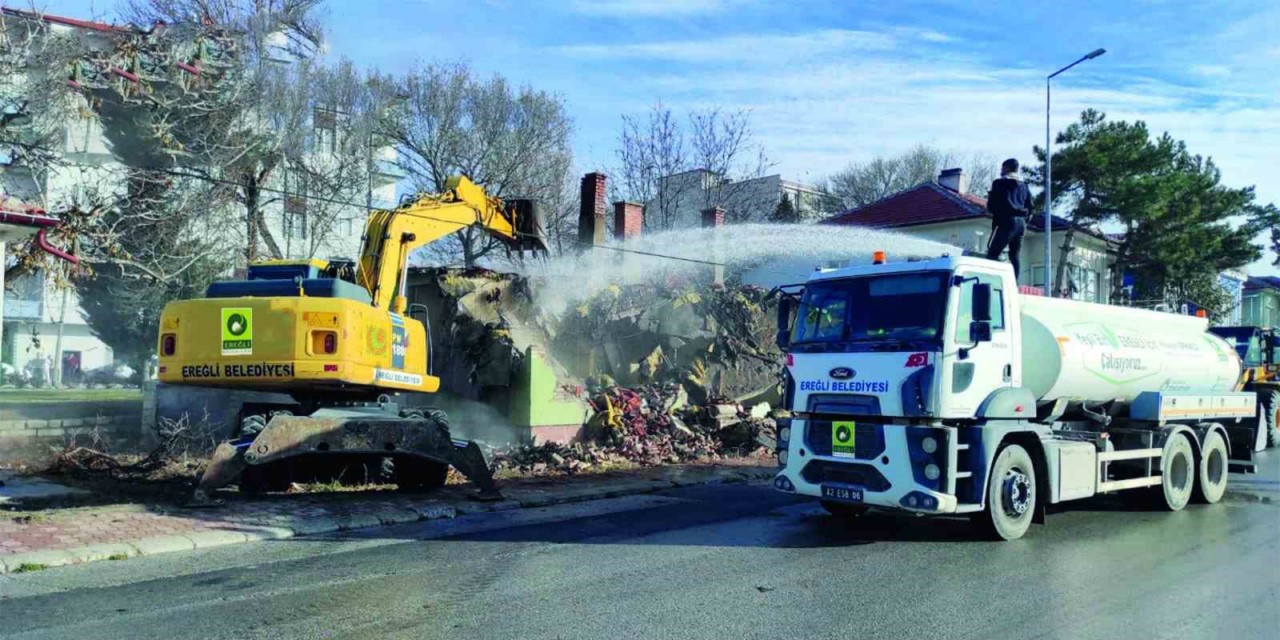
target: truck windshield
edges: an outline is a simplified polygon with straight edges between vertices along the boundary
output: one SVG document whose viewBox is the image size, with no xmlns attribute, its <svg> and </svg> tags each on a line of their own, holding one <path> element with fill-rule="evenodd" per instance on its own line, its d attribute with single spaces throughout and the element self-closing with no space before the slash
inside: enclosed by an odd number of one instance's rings
<svg viewBox="0 0 1280 640">
<path fill-rule="evenodd" d="M 791 341 L 793 351 L 803 352 L 861 350 L 873 350 L 887 344 L 895 348 L 926 348 L 936 345 L 941 339 L 947 290 L 945 286 L 949 275 L 945 272 L 927 272 L 851 278 L 817 282 L 807 285 L 799 306 Z"/>
</svg>

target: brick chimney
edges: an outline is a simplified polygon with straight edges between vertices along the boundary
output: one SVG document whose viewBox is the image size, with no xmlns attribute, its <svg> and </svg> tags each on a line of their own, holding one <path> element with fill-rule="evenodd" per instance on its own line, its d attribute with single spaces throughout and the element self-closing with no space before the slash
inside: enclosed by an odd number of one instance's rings
<svg viewBox="0 0 1280 640">
<path fill-rule="evenodd" d="M 606 203 L 605 199 L 606 189 L 606 175 L 599 172 L 587 173 L 582 179 L 580 194 L 580 209 L 578 235 L 579 249 L 582 250 L 589 246 L 600 245 L 604 244 L 606 229 Z"/>
<path fill-rule="evenodd" d="M 711 208 L 702 210 L 701 215 L 702 228 L 720 227 L 724 226 L 725 218 L 725 209 L 718 206 Z"/>
<path fill-rule="evenodd" d="M 967 192 L 969 186 L 968 181 L 968 177 L 961 168 L 949 168 L 941 171 L 937 180 L 938 184 L 948 189 L 958 193 L 962 193 Z"/>
<path fill-rule="evenodd" d="M 713 229 L 713 233 L 720 228 L 724 226 L 725 218 L 725 210 L 721 207 L 718 206 L 701 210 L 701 215 L 702 227 Z M 723 285 L 724 281 L 724 267 L 718 264 L 711 267 L 711 276 L 712 284 L 717 285 Z M 720 255 L 713 249 L 709 257 L 711 261 L 720 262 Z"/>
<path fill-rule="evenodd" d="M 613 228 L 615 240 L 623 241 L 640 236 L 642 234 L 644 206 L 638 203 L 625 201 L 616 201 L 614 205 L 614 223 Z"/>
</svg>

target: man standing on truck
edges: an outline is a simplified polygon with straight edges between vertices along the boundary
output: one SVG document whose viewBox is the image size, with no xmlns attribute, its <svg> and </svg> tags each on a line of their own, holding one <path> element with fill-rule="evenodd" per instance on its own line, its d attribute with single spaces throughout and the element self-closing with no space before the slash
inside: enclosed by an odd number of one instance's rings
<svg viewBox="0 0 1280 640">
<path fill-rule="evenodd" d="M 1020 252 L 1022 240 L 1025 234 L 1027 219 L 1031 215 L 1032 199 L 1029 189 L 1022 180 L 1019 171 L 1020 166 L 1018 160 L 1011 158 L 1002 163 L 1000 178 L 993 181 L 988 197 L 987 208 L 993 217 L 993 228 L 986 258 L 996 261 L 1007 246 L 1010 263 L 1016 278 L 1020 277 Z"/>
</svg>

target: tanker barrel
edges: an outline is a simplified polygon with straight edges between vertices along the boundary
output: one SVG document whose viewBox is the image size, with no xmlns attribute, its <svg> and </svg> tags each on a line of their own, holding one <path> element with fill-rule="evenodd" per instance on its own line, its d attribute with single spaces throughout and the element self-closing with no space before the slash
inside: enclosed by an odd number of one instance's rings
<svg viewBox="0 0 1280 640">
<path fill-rule="evenodd" d="M 1206 319 L 1140 309 L 1025 295 L 1021 299 L 1023 383 L 1041 402 L 1071 397 L 1095 403 L 1117 400 L 1128 403 L 1144 392 L 1157 391 L 1184 394 L 1210 394 L 1234 391 L 1240 374 L 1240 359 L 1233 346 L 1209 332 Z"/>
</svg>

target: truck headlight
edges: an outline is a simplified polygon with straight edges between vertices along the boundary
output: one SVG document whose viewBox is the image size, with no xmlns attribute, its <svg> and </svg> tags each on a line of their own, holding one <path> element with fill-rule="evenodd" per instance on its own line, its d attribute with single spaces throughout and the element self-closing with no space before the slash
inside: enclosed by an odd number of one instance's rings
<svg viewBox="0 0 1280 640">
<path fill-rule="evenodd" d="M 930 480 L 937 480 L 940 475 L 940 469 L 938 465 L 930 463 L 925 466 L 924 471 L 926 477 Z"/>
<path fill-rule="evenodd" d="M 926 454 L 932 454 L 936 452 L 938 447 L 938 443 L 936 439 L 932 437 L 924 437 L 921 443 L 922 449 Z"/>
<path fill-rule="evenodd" d="M 781 466 L 786 466 L 788 457 L 788 449 L 779 449 L 777 453 L 778 463 Z"/>
<path fill-rule="evenodd" d="M 791 435 L 791 431 L 789 427 L 782 427 L 778 432 L 778 442 L 783 443 L 789 442 Z"/>
</svg>

